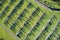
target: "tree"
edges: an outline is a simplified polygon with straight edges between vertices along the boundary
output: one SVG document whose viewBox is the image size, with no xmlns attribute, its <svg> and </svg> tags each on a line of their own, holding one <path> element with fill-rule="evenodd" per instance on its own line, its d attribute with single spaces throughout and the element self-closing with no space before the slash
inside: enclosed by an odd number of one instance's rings
<svg viewBox="0 0 60 40">
<path fill-rule="evenodd" d="M 53 0 L 51 1 L 59 2 L 60 0 Z"/>
</svg>

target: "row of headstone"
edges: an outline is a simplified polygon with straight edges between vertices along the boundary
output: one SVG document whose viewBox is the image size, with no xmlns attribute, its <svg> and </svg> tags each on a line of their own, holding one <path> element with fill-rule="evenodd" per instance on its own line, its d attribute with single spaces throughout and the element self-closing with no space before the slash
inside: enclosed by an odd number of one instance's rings
<svg viewBox="0 0 60 40">
<path fill-rule="evenodd" d="M 20 19 L 24 17 L 25 11 L 28 9 L 24 9 L 20 15 L 19 15 L 18 19 Z"/>
<path fill-rule="evenodd" d="M 49 26 L 53 25 L 52 24 L 50 19 L 47 24 L 43 30 L 42 33 L 44 36 L 47 30 L 48 33 L 48 26 Z M 40 35 L 36 38 L 39 39 L 40 39 L 41 35 Z M 51 18 L 52 18 L 52 17 L 51 16 Z M 50 24 L 51 24 L 52 25 L 50 25 Z"/>
<path fill-rule="evenodd" d="M 16 27 L 15 26 L 17 25 L 15 21 L 10 27 L 11 30 L 15 30 Z"/>
<path fill-rule="evenodd" d="M 24 32 L 25 32 L 25 28 L 23 27 L 21 28 L 20 28 L 19 32 L 15 35 L 18 36 L 20 39 L 21 35 L 22 37 Z"/>
<path fill-rule="evenodd" d="M 34 35 L 33 32 L 35 32 L 37 30 L 38 26 L 39 25 L 40 25 L 38 22 L 37 23 L 34 27 L 33 29 L 32 27 L 32 29 L 28 35 L 29 36 L 31 35 L 29 34 Z"/>
<path fill-rule="evenodd" d="M 12 17 L 15 13 L 14 14 L 15 9 L 10 13 L 9 17 L 8 15 L 5 21 L 5 24 L 8 24 L 8 22 Z"/>
<path fill-rule="evenodd" d="M 30 8 L 34 7 L 35 6 L 31 3 L 29 3 L 27 7 Z"/>
<path fill-rule="evenodd" d="M 39 6 L 37 9 L 36 7 L 36 9 L 32 14 L 33 16 L 38 15 L 38 13 L 40 10 Z"/>
<path fill-rule="evenodd" d="M 10 0 L 9 4 L 13 3 L 17 0 Z"/>
<path fill-rule="evenodd" d="M 58 26 L 59 24 L 59 20 L 56 26 L 54 30 L 53 28 L 53 31 L 47 39 L 52 39 L 50 38 L 56 34 L 53 34 L 59 32 L 57 30 L 59 29 L 56 29 L 60 26 Z"/>
<path fill-rule="evenodd" d="M 9 6 L 5 7 L 6 8 L 2 11 L 4 12 L 1 12 L 0 17 L 1 18 L 7 14 L 7 11 L 9 11 Z"/>
<path fill-rule="evenodd" d="M 0 7 L 7 1 L 5 0 L 0 0 Z"/>
</svg>

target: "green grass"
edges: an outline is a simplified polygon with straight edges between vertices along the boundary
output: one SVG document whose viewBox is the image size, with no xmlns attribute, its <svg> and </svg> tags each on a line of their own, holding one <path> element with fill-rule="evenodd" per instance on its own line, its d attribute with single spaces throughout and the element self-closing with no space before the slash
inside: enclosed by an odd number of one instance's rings
<svg viewBox="0 0 60 40">
<path fill-rule="evenodd" d="M 4 27 L 2 26 L 1 25 L 0 23 L 0 36 L 0 40 L 17 40 L 15 38 L 10 35 L 8 34 L 10 33 L 8 33 L 3 29 L 1 27 Z"/>
<path fill-rule="evenodd" d="M 3 4 L 3 7 L 0 11 L 0 25 L 1 23 L 0 28 L 0 38 L 3 38 L 0 40 L 4 39 L 5 40 L 43 40 L 47 39 L 51 40 L 55 40 L 55 38 L 58 39 L 56 36 L 58 34 L 59 34 L 58 37 L 60 34 L 58 33 L 60 33 L 59 29 L 60 30 L 59 26 L 60 27 L 59 25 L 60 23 L 59 24 L 60 18 L 60 12 L 58 11 L 47 10 L 46 8 L 40 5 L 33 0 L 14 0 L 11 2 L 9 1 L 8 3 L 8 0 L 6 0 L 5 4 L 6 3 L 5 5 L 3 2 L 2 6 Z M 52 2 L 51 0 L 50 2 Z M 55 31 L 56 29 L 56 33 Z"/>
</svg>

